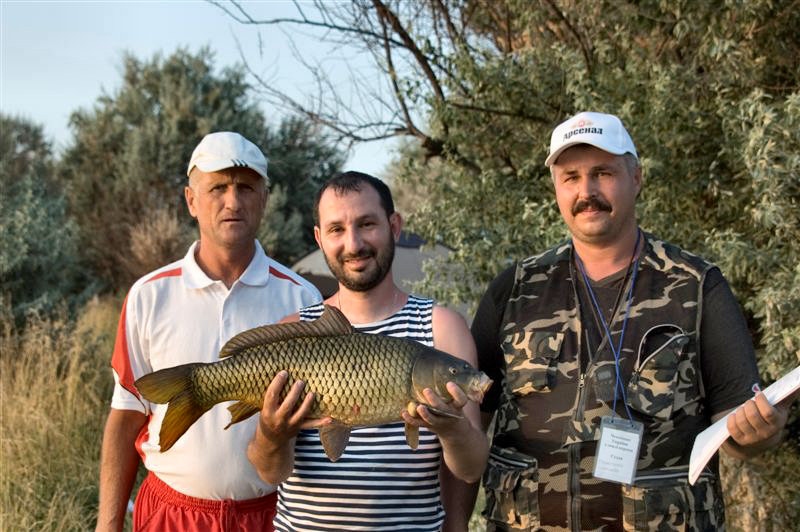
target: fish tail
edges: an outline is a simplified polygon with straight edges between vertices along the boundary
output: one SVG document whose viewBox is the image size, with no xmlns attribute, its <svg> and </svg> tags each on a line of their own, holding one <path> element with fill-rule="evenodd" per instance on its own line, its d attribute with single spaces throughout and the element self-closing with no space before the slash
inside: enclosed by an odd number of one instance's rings
<svg viewBox="0 0 800 532">
<path fill-rule="evenodd" d="M 193 393 L 189 390 L 184 390 L 170 401 L 160 429 L 159 438 L 160 451 L 164 452 L 171 448 L 176 441 L 207 411 L 214 405 L 205 406 L 198 403 Z"/>
<path fill-rule="evenodd" d="M 135 382 L 136 387 L 143 397 L 149 401 L 161 404 L 168 404 L 167 410 L 160 429 L 159 438 L 160 451 L 165 453 L 186 432 L 191 425 L 213 406 L 200 403 L 193 392 L 192 371 L 198 364 L 188 364 L 160 370 L 142 377 Z"/>
</svg>

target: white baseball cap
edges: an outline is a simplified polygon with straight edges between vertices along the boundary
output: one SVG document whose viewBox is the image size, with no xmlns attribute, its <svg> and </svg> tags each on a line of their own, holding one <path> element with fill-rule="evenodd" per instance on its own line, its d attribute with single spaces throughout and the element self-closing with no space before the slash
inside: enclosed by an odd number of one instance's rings
<svg viewBox="0 0 800 532">
<path fill-rule="evenodd" d="M 188 176 L 195 166 L 204 172 L 214 172 L 233 167 L 244 167 L 252 169 L 263 177 L 268 185 L 269 181 L 267 172 L 268 160 L 257 146 L 238 133 L 232 132 L 216 132 L 205 135 L 192 153 L 187 171 Z"/>
<path fill-rule="evenodd" d="M 553 165 L 563 151 L 572 146 L 580 144 L 588 144 L 615 155 L 630 153 L 639 159 L 633 141 L 619 118 L 613 115 L 594 112 L 581 112 L 561 123 L 554 130 L 551 137 L 549 154 L 544 164 L 549 167 Z"/>
</svg>

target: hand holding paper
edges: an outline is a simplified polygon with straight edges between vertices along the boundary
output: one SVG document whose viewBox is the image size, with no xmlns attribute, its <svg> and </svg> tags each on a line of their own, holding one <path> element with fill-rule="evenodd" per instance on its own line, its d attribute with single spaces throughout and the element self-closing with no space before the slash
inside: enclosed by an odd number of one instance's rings
<svg viewBox="0 0 800 532">
<path fill-rule="evenodd" d="M 690 458 L 689 479 L 690 483 L 694 484 L 705 466 L 714 454 L 730 435 L 728 428 L 728 418 L 736 412 L 735 410 L 717 421 L 698 435 L 695 441 Z M 800 365 L 763 391 L 764 396 L 770 405 L 775 405 L 793 393 L 800 389 Z M 756 404 L 751 405 L 744 405 L 748 408 L 757 408 Z M 744 430 L 748 430 L 745 425 Z"/>
<path fill-rule="evenodd" d="M 748 458 L 776 445 L 780 440 L 781 433 L 786 424 L 790 403 L 793 398 L 791 394 L 785 402 L 772 405 L 763 392 L 758 392 L 753 399 L 747 401 L 733 411 L 726 422 L 730 438 L 729 442 L 735 444 L 735 448 L 724 449 L 741 458 Z"/>
</svg>

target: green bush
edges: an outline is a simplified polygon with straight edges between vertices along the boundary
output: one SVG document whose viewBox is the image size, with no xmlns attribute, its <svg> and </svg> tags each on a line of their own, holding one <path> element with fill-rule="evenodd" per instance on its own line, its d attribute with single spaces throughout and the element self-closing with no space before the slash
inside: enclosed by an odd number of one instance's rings
<svg viewBox="0 0 800 532">
<path fill-rule="evenodd" d="M 46 312 L 65 302 L 73 305 L 81 301 L 84 294 L 91 291 L 91 284 L 82 279 L 79 267 L 74 224 L 67 216 L 65 199 L 61 188 L 54 178 L 51 145 L 44 139 L 42 127 L 23 119 L 10 117 L 0 113 L 0 240 L 0 314 L 12 316 L 20 324 L 27 313 Z"/>
</svg>

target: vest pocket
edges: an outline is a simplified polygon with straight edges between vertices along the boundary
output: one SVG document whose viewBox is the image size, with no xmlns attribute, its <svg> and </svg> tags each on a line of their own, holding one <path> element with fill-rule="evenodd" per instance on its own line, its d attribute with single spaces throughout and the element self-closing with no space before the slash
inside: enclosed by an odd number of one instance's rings
<svg viewBox="0 0 800 532">
<path fill-rule="evenodd" d="M 536 459 L 513 449 L 492 446 L 483 478 L 486 502 L 482 515 L 494 529 L 507 530 L 532 530 L 540 525 L 538 498 L 538 469 Z"/>
<path fill-rule="evenodd" d="M 703 474 L 694 485 L 689 485 L 686 470 L 676 477 L 674 473 L 665 475 L 661 479 L 657 473 L 643 481 L 638 477 L 632 486 L 622 485 L 623 513 L 623 528 L 627 531 L 672 530 L 701 531 L 715 531 L 724 530 L 724 509 L 720 489 L 716 477 L 710 474 Z"/>
<path fill-rule="evenodd" d="M 508 388 L 513 395 L 526 395 L 533 392 L 548 392 L 555 386 L 560 352 L 564 337 L 564 333 L 543 331 L 518 331 L 506 337 L 503 347 L 506 360 L 506 380 Z"/>
<path fill-rule="evenodd" d="M 664 421 L 670 419 L 674 410 L 676 389 L 680 365 L 685 347 L 689 341 L 689 336 L 677 325 L 658 325 L 648 330 L 641 340 L 635 366 L 627 387 L 627 396 L 630 406 L 640 412 Z"/>
</svg>

